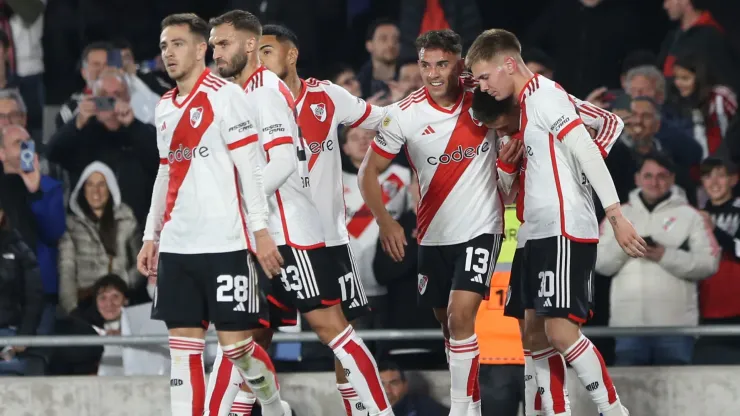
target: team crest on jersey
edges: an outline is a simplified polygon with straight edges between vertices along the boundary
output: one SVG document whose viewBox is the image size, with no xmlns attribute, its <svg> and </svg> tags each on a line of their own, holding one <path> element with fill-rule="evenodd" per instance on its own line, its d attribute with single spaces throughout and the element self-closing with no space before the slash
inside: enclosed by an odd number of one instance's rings
<svg viewBox="0 0 740 416">
<path fill-rule="evenodd" d="M 197 128 L 201 123 L 203 118 L 203 107 L 196 107 L 190 109 L 190 123 L 193 128 Z"/>
<path fill-rule="evenodd" d="M 472 106 L 470 107 L 468 111 L 472 121 L 473 121 L 475 125 L 479 127 L 483 126 L 483 123 L 477 119 L 475 118 Z"/>
<path fill-rule="evenodd" d="M 386 116 L 383 121 L 383 123 L 382 121 L 383 127 L 388 127 L 389 123 L 390 125 L 391 120 L 389 116 Z"/>
<path fill-rule="evenodd" d="M 387 181 L 385 182 L 381 185 L 384 193 L 388 196 L 389 199 L 393 199 L 395 197 L 399 190 L 399 185 L 395 182 L 391 180 L 392 181 Z"/>
<path fill-rule="evenodd" d="M 668 232 L 673 226 L 677 220 L 677 218 L 675 217 L 672 217 L 664 219 L 663 223 L 663 227 L 664 231 Z"/>
<path fill-rule="evenodd" d="M 418 274 L 418 289 L 419 293 L 423 295 L 425 292 L 427 288 L 428 282 L 428 278 L 427 276 L 422 274 Z"/>
<path fill-rule="evenodd" d="M 310 105 L 310 107 L 314 115 L 317 119 L 318 121 L 323 122 L 326 120 L 327 113 L 326 112 L 326 105 L 323 103 L 317 103 L 319 104 L 314 104 Z"/>
</svg>

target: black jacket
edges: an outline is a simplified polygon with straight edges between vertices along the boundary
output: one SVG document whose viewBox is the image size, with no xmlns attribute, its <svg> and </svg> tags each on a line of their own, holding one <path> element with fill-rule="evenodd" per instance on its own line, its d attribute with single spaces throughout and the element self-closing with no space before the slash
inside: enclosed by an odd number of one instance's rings
<svg viewBox="0 0 740 416">
<path fill-rule="evenodd" d="M 114 131 L 109 131 L 95 119 L 91 119 L 82 129 L 78 130 L 73 120 L 63 125 L 50 139 L 46 150 L 49 161 L 56 163 L 70 173 L 70 183 L 77 183 L 80 174 L 92 161 L 100 161 L 106 164 L 113 170 L 119 183 L 123 202 L 132 208 L 139 224 L 144 225 L 149 209 L 153 185 L 159 165 L 159 158 L 156 140 L 156 131 L 154 126 L 134 120 L 130 126 Z"/>
<path fill-rule="evenodd" d="M 482 30 L 481 16 L 476 0 L 441 0 L 440 4 L 444 12 L 445 18 L 452 29 L 461 36 L 463 43 L 463 48 L 465 52 Z M 419 36 L 422 22 L 426 9 L 426 0 L 403 0 L 401 3 L 399 24 L 400 28 L 401 57 L 411 57 L 416 56 L 415 40 Z"/>
<path fill-rule="evenodd" d="M 444 416 L 449 413 L 449 409 L 440 404 L 430 397 L 418 395 L 408 394 L 393 406 L 393 411 L 396 416 Z"/>
<path fill-rule="evenodd" d="M 17 232 L 6 229 L 0 229 L 0 328 L 9 327 L 17 327 L 17 335 L 34 335 L 39 323 L 43 307 L 43 292 L 40 274 L 35 255 L 23 241 Z"/>
</svg>

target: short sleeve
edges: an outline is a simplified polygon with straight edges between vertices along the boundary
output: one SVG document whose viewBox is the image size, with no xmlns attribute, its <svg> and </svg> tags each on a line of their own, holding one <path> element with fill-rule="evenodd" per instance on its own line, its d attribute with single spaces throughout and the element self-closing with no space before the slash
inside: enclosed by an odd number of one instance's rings
<svg viewBox="0 0 740 416">
<path fill-rule="evenodd" d="M 247 95 L 240 88 L 236 87 L 235 89 L 229 88 L 229 94 L 225 94 L 226 101 L 223 108 L 221 124 L 221 133 L 229 150 L 234 150 L 257 141 L 258 137 L 254 122 L 249 115 L 249 105 Z"/>
<path fill-rule="evenodd" d="M 366 101 L 359 97 L 355 97 L 342 87 L 332 83 L 327 83 L 325 89 L 335 105 L 339 123 L 354 128 L 356 127 L 373 130 L 377 130 L 385 115 L 385 108 L 368 104 Z"/>
<path fill-rule="evenodd" d="M 258 113 L 257 116 L 257 124 L 260 129 L 259 134 L 260 143 L 266 152 L 278 145 L 294 143 L 293 134 L 293 126 L 296 122 L 293 107 L 292 97 L 287 92 L 288 96 L 273 88 L 262 87 L 254 90 L 250 94 L 257 102 Z"/>
<path fill-rule="evenodd" d="M 398 114 L 401 110 L 395 105 L 391 105 L 388 109 L 387 113 L 378 129 L 377 135 L 371 144 L 372 149 L 377 153 L 385 158 L 392 159 L 399 153 L 401 148 L 405 142 L 405 138 L 401 129 L 400 122 L 398 118 Z"/>
<path fill-rule="evenodd" d="M 544 85 L 527 99 L 527 109 L 533 108 L 539 120 L 543 123 L 543 127 L 550 131 L 560 142 L 572 130 L 580 125 L 583 125 L 583 121 L 578 114 L 574 103 L 566 92 L 558 86 Z"/>
</svg>

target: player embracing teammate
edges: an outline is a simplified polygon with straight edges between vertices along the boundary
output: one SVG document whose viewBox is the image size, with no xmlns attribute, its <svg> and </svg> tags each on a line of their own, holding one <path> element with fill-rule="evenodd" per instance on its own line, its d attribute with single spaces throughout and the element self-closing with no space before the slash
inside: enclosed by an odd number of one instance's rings
<svg viewBox="0 0 740 416">
<path fill-rule="evenodd" d="M 502 101 L 514 96 L 521 112 L 519 131 L 525 150 L 526 173 L 524 180 L 523 216 L 526 225 L 527 239 L 522 252 L 522 303 L 528 307 L 525 313 L 525 336 L 532 351 L 536 378 L 545 415 L 571 415 L 564 388 L 566 375 L 564 359 L 570 364 L 604 416 L 625 416 L 630 414 L 621 403 L 602 358 L 595 346 L 580 331 L 580 325 L 588 318 L 592 296 L 592 284 L 599 233 L 591 191 L 593 187 L 602 202 L 618 243 L 629 256 L 638 257 L 645 253 L 645 244 L 629 221 L 622 215 L 616 191 L 603 159 L 604 151 L 590 135 L 577 111 L 575 102 L 559 85 L 528 70 L 522 60 L 520 43 L 514 35 L 502 29 L 490 29 L 481 34 L 472 45 L 466 57 L 466 62 L 479 82 L 481 90 Z"/>
</svg>

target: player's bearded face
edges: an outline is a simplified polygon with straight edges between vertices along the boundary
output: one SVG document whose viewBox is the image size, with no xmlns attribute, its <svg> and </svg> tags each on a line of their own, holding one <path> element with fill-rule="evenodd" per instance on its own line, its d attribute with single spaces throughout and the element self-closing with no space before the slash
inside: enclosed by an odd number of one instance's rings
<svg viewBox="0 0 740 416">
<path fill-rule="evenodd" d="M 244 40 L 240 42 L 231 44 L 224 47 L 224 52 L 217 57 L 213 55 L 220 75 L 225 78 L 230 78 L 235 76 L 242 72 L 248 63 L 248 56 L 245 50 Z"/>
</svg>

